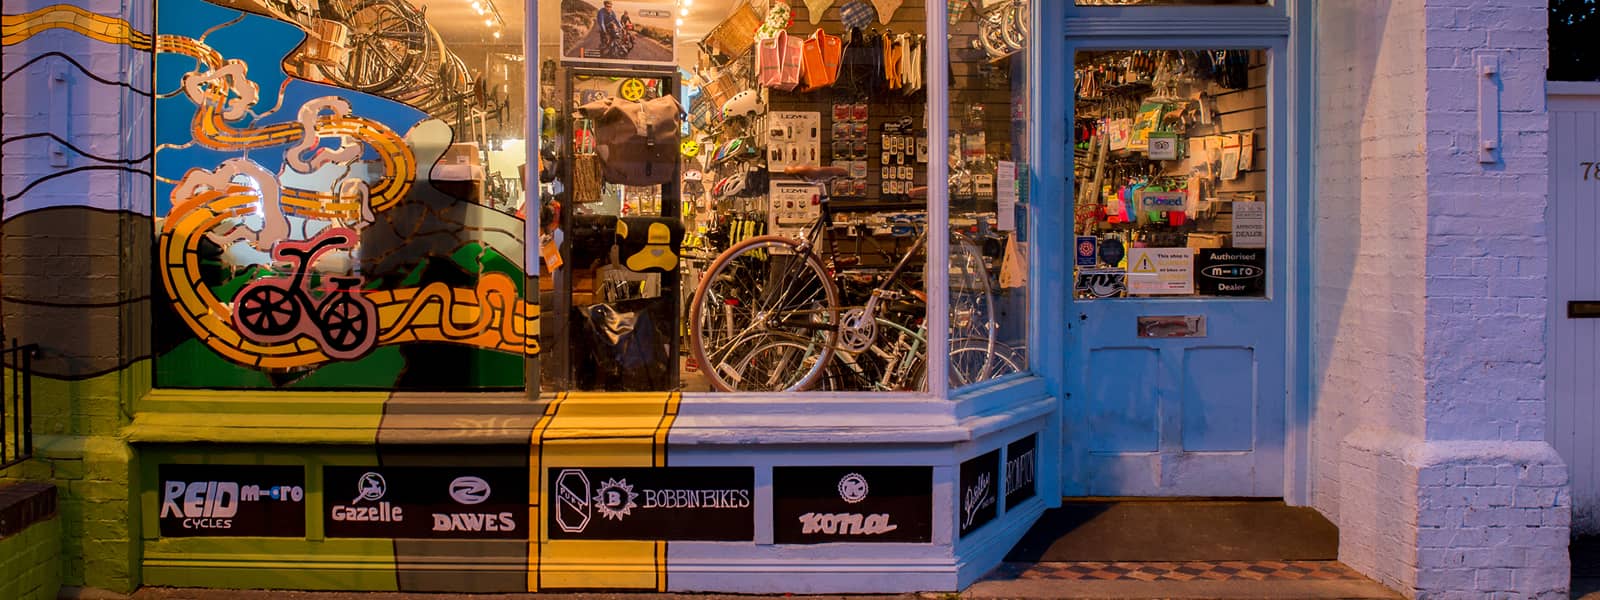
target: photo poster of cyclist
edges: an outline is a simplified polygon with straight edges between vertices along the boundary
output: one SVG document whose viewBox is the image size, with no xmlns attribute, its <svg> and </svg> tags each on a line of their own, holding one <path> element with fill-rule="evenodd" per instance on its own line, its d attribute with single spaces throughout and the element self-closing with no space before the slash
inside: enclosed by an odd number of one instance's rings
<svg viewBox="0 0 1600 600">
<path fill-rule="evenodd" d="M 524 295 L 522 219 L 470 199 L 460 182 L 437 176 L 443 159 L 463 135 L 404 96 L 383 91 L 366 92 L 300 77 L 285 68 L 304 59 L 308 29 L 281 11 L 248 10 L 243 0 L 227 0 L 231 7 L 206 0 L 158 0 L 156 7 L 160 39 L 154 61 L 155 105 L 152 222 L 155 231 L 152 322 L 155 386 L 186 389 L 423 390 L 522 389 L 527 358 L 537 355 L 537 301 Z M 394 8 L 412 0 L 376 0 Z"/>
<path fill-rule="evenodd" d="M 561 0 L 562 59 L 566 62 L 583 63 L 676 66 L 676 0 Z"/>
</svg>

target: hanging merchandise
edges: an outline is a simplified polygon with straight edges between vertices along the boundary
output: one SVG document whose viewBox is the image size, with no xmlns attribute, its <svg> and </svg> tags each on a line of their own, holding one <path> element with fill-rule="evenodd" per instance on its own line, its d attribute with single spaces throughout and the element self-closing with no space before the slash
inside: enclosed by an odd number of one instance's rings
<svg viewBox="0 0 1600 600">
<path fill-rule="evenodd" d="M 841 38 L 829 34 L 824 30 L 819 28 L 803 44 L 804 65 L 802 71 L 805 86 L 804 91 L 809 92 L 831 86 L 837 81 L 843 47 Z"/>
<path fill-rule="evenodd" d="M 813 25 L 819 24 L 823 19 L 827 10 L 834 4 L 835 0 L 805 0 L 810 22 Z"/>
<path fill-rule="evenodd" d="M 755 37 L 759 40 L 767 40 L 775 37 L 786 30 L 792 23 L 792 9 L 787 3 L 781 0 L 777 0 L 770 6 L 763 24 L 756 30 Z"/>
<path fill-rule="evenodd" d="M 607 182 L 638 186 L 666 183 L 676 177 L 678 160 L 681 107 L 674 96 L 668 95 L 641 102 L 629 102 L 612 98 L 584 105 L 580 109 L 585 116 L 594 121 L 594 142 Z"/>
<path fill-rule="evenodd" d="M 879 22 L 886 25 L 891 22 L 895 13 L 901 6 L 905 0 L 871 0 L 874 6 L 878 15 Z"/>
<path fill-rule="evenodd" d="M 866 0 L 850 0 L 840 8 L 840 18 L 847 29 L 866 29 L 877 17 L 876 10 L 871 3 Z"/>
<path fill-rule="evenodd" d="M 1016 235 L 1007 235 L 1000 272 L 999 281 L 1001 288 L 1025 288 L 1027 284 L 1028 258 L 1027 244 L 1016 242 Z"/>
</svg>

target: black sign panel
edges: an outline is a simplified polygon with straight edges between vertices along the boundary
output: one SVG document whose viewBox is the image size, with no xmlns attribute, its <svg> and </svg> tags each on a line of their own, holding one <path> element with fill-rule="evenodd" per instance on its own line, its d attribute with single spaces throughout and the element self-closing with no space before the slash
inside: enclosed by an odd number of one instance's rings
<svg viewBox="0 0 1600 600">
<path fill-rule="evenodd" d="M 932 467 L 902 466 L 872 467 L 774 467 L 774 542 L 781 544 L 799 544 L 833 542 L 930 542 L 932 530 Z"/>
<path fill-rule="evenodd" d="M 159 489 L 159 533 L 164 537 L 230 536 L 273 537 L 305 537 L 305 474 L 302 466 L 262 465 L 215 465 L 163 464 L 158 467 Z"/>
<path fill-rule="evenodd" d="M 1197 292 L 1203 295 L 1226 296 L 1265 296 L 1266 249 L 1206 248 L 1196 250 L 1196 280 Z"/>
<path fill-rule="evenodd" d="M 962 537 L 993 520 L 998 514 L 999 483 L 1001 466 L 1000 450 L 996 449 L 990 452 L 962 463 L 960 467 L 959 522 L 959 532 Z"/>
<path fill-rule="evenodd" d="M 548 530 L 550 539 L 643 540 L 754 541 L 754 467 L 635 467 L 569 468 L 553 467 L 548 470 Z"/>
<path fill-rule="evenodd" d="M 1035 476 L 1038 464 L 1036 448 L 1037 442 L 1037 433 L 1015 441 L 1007 446 L 1004 474 L 1005 503 L 1007 510 L 1036 495 L 1036 480 Z"/>
<path fill-rule="evenodd" d="M 529 499 L 527 469 L 511 467 L 371 467 L 329 466 L 324 468 L 324 526 L 327 537 L 473 539 L 529 539 L 529 528 L 527 521 Z"/>
</svg>

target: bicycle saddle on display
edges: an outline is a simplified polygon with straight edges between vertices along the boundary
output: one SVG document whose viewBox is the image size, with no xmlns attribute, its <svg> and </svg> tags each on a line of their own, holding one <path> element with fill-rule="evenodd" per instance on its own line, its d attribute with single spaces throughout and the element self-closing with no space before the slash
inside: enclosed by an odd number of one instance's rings
<svg viewBox="0 0 1600 600">
<path fill-rule="evenodd" d="M 849 170 L 843 167 L 833 166 L 796 165 L 787 167 L 784 172 L 787 175 L 799 177 L 807 180 L 821 182 L 848 176 Z"/>
</svg>

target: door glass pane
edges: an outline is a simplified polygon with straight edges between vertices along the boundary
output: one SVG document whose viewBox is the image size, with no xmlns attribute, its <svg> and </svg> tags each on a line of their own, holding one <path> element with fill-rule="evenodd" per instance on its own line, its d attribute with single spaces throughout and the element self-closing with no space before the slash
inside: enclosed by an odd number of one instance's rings
<svg viewBox="0 0 1600 600">
<path fill-rule="evenodd" d="M 156 385 L 163 387 L 227 389 L 522 389 L 526 358 L 536 353 L 531 297 L 525 292 L 521 165 L 525 130 L 523 16 L 521 0 L 320 0 L 159 0 L 157 10 L 155 197 L 159 309 L 154 317 Z"/>
<path fill-rule="evenodd" d="M 922 3 L 893 4 L 857 0 L 832 3 L 728 0 L 572 0 L 541 3 L 542 103 L 547 119 L 542 145 L 549 163 L 541 201 L 546 235 L 543 287 L 543 384 L 547 390 L 820 391 L 910 391 L 926 389 L 925 284 L 926 91 L 922 57 L 926 16 Z"/>
<path fill-rule="evenodd" d="M 1031 81 L 1029 54 L 1030 3 L 1025 0 L 1005 0 L 980 11 L 965 10 L 951 15 L 950 40 L 950 180 L 950 253 L 949 276 L 950 328 L 950 384 L 952 388 L 1027 370 L 1027 363 L 1029 175 L 1029 88 Z"/>
<path fill-rule="evenodd" d="M 1266 284 L 1268 216 L 1266 51 L 1265 50 L 1147 50 L 1078 52 L 1075 63 L 1075 292 L 1078 298 L 1206 296 L 1265 297 Z"/>
</svg>

